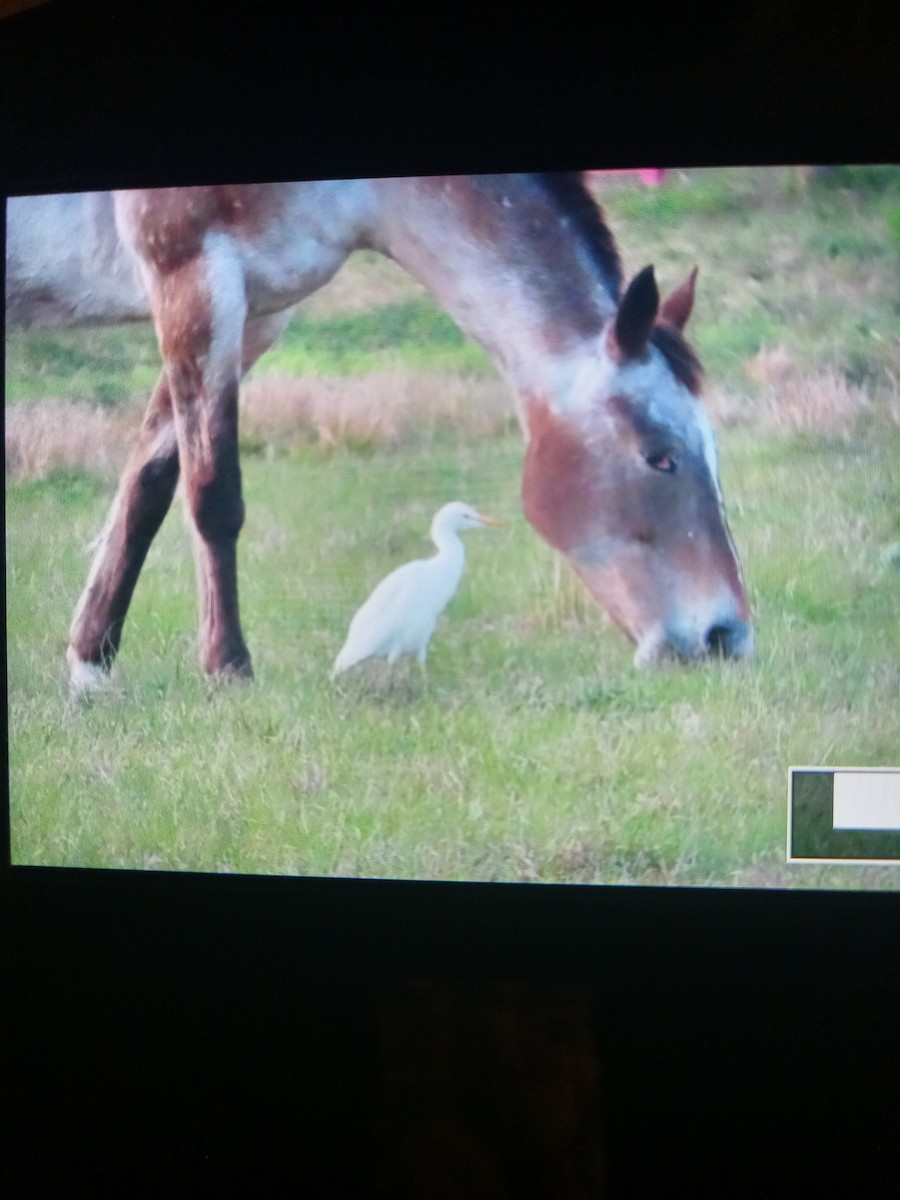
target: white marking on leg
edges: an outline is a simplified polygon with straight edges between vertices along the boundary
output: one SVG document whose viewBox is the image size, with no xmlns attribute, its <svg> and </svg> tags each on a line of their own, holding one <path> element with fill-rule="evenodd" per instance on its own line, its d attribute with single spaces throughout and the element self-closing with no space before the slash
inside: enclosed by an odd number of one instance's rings
<svg viewBox="0 0 900 1200">
<path fill-rule="evenodd" d="M 208 360 L 203 369 L 204 383 L 209 396 L 215 396 L 223 385 L 240 378 L 242 371 L 242 354 L 247 307 L 243 270 L 231 237 L 222 233 L 208 233 L 204 240 L 205 271 L 211 309 L 211 333 Z"/>
<path fill-rule="evenodd" d="M 83 661 L 78 656 L 73 647 L 67 649 L 67 658 L 70 673 L 69 680 L 70 695 L 75 699 L 85 698 L 104 690 L 109 684 L 109 674 L 104 668 L 97 664 Z"/>
</svg>

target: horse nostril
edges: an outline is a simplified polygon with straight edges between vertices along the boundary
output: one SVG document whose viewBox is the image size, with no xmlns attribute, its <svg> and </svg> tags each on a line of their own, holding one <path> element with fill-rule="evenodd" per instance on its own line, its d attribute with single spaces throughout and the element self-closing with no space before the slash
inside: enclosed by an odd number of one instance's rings
<svg viewBox="0 0 900 1200">
<path fill-rule="evenodd" d="M 707 632 L 705 639 L 705 643 L 708 653 L 714 657 L 729 658 L 733 652 L 734 644 L 734 633 L 730 625 L 720 624 L 711 627 Z"/>
<path fill-rule="evenodd" d="M 704 643 L 708 654 L 713 657 L 724 658 L 742 658 L 752 653 L 753 638 L 750 626 L 745 622 L 736 619 L 711 625 L 705 636 Z"/>
</svg>

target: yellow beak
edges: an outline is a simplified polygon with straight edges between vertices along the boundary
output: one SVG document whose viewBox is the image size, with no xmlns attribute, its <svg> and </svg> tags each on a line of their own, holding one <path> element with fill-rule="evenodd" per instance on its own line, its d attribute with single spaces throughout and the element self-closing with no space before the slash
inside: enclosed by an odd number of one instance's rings
<svg viewBox="0 0 900 1200">
<path fill-rule="evenodd" d="M 505 527 L 509 524 L 507 521 L 480 514 L 478 514 L 478 519 L 482 524 L 494 527 Z"/>
</svg>

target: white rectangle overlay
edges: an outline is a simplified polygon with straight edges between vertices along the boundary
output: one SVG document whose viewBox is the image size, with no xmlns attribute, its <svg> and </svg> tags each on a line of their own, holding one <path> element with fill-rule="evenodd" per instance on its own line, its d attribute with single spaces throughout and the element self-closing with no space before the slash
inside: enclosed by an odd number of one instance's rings
<svg viewBox="0 0 900 1200">
<path fill-rule="evenodd" d="M 851 830 L 900 831 L 900 770 L 860 771 L 835 771 L 833 778 L 833 828 Z"/>
</svg>

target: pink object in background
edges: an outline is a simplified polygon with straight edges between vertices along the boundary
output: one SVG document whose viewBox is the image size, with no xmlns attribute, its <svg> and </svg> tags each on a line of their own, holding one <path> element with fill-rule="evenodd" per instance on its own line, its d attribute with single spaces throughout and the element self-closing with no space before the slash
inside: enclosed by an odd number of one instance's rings
<svg viewBox="0 0 900 1200">
<path fill-rule="evenodd" d="M 660 186 L 666 175 L 666 169 L 656 168 L 646 169 L 619 169 L 592 171 L 586 173 L 593 176 L 636 173 L 645 185 L 651 187 Z"/>
</svg>

